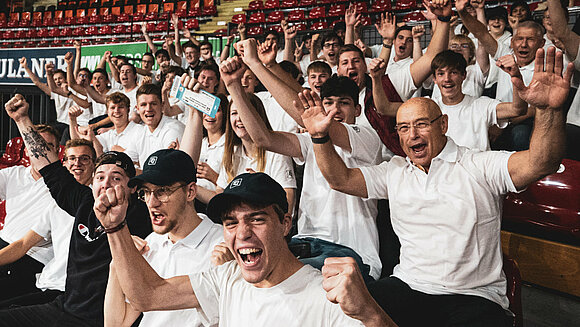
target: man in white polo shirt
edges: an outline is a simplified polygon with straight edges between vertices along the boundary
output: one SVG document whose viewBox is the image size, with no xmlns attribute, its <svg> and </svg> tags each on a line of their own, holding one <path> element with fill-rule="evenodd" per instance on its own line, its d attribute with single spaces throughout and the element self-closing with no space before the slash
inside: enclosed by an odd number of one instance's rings
<svg viewBox="0 0 580 327">
<path fill-rule="evenodd" d="M 132 180 L 133 186 L 137 186 L 139 199 L 146 203 L 150 214 L 154 233 L 150 234 L 145 240 L 137 239 L 136 243 L 140 248 L 144 257 L 157 273 L 166 278 L 208 270 L 211 266 L 210 258 L 215 245 L 224 240 L 221 226 L 213 223 L 206 215 L 197 213 L 194 204 L 196 193 L 196 171 L 194 162 L 184 151 L 165 149 L 154 152 L 148 159 L 141 174 Z M 113 265 L 110 271 L 105 300 L 105 324 L 112 326 L 131 325 L 141 313 L 126 302 Z M 202 319 L 196 309 L 160 311 L 145 312 L 139 326 L 202 326 Z"/>
<path fill-rule="evenodd" d="M 162 104 L 161 87 L 153 84 L 144 84 L 137 91 L 137 106 L 140 117 L 144 125 L 141 129 L 141 133 L 135 133 L 128 142 L 125 152 L 132 158 L 136 153 L 139 159 L 140 166 L 143 166 L 148 156 L 157 150 L 167 148 L 174 142 L 180 142 L 184 129 L 184 125 L 179 121 L 163 115 L 162 110 Z"/>
<path fill-rule="evenodd" d="M 544 70 L 544 49 L 537 49 L 535 75 L 528 89 L 520 78 L 514 84 L 521 98 L 536 108 L 534 129 L 529 150 L 514 153 L 472 150 L 456 145 L 451 138 L 444 136 L 447 129 L 447 118 L 432 100 L 424 98 L 414 98 L 405 102 L 398 110 L 396 127 L 406 158 L 397 156 L 377 166 L 347 168 L 332 146 L 335 138 L 331 135 L 332 141 L 313 145 L 318 165 L 326 180 L 334 190 L 368 199 L 389 198 L 392 224 L 401 244 L 400 264 L 395 267 L 393 275 L 369 285 L 371 293 L 387 313 L 401 326 L 451 325 L 466 326 L 506 326 L 508 318 L 506 311 L 509 304 L 506 294 L 506 281 L 502 269 L 502 256 L 500 240 L 501 210 L 504 195 L 508 192 L 515 192 L 557 170 L 564 153 L 565 137 L 564 133 L 565 113 L 562 108 L 570 87 L 571 68 L 562 76 L 562 55 L 555 56 L 555 48 L 549 48 Z M 335 113 L 327 113 L 310 103 L 302 104 L 311 107 L 302 117 L 311 137 L 328 139 L 330 122 Z"/>
</svg>

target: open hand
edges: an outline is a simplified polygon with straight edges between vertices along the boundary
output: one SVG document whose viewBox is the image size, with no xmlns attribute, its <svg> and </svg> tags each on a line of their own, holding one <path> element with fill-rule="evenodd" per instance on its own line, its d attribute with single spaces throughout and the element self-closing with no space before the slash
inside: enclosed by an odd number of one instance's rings
<svg viewBox="0 0 580 327">
<path fill-rule="evenodd" d="M 294 101 L 296 109 L 303 112 L 301 116 L 304 124 L 312 137 L 323 137 L 327 135 L 333 119 L 336 114 L 336 111 L 334 111 L 327 113 L 323 107 L 320 97 L 314 92 L 309 90 L 305 90 L 297 94 L 301 103 L 299 104 Z"/>
</svg>

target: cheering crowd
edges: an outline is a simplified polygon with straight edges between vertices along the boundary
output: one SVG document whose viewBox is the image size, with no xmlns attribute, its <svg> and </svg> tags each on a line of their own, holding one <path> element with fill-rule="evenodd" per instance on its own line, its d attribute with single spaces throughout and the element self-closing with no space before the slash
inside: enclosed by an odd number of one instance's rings
<svg viewBox="0 0 580 327">
<path fill-rule="evenodd" d="M 175 29 L 159 48 L 142 29 L 151 52 L 144 53 L 137 68 L 128 58 L 106 51 L 94 72 L 80 66 L 81 44 L 65 56 L 66 72 L 46 64 L 47 84 L 40 81 L 23 57 L 20 62 L 34 84 L 54 100 L 58 121 L 51 125 L 32 125 L 27 100 L 19 93 L 5 104 L 6 112 L 18 127 L 32 165 L 0 169 L 0 199 L 6 199 L 6 221 L 0 233 L 0 265 L 2 292 L 0 299 L 0 326 L 419 326 L 426 325 L 511 326 L 500 240 L 503 195 L 524 190 L 526 186 L 556 171 L 563 157 L 580 160 L 580 95 L 574 91 L 580 76 L 580 36 L 568 28 L 568 9 L 558 0 L 546 0 L 542 22 L 535 22 L 525 1 L 516 0 L 510 8 L 485 8 L 485 0 L 455 0 L 455 17 L 450 0 L 434 0 L 425 3 L 430 27 L 398 24 L 394 13 L 382 13 L 375 26 L 383 41 L 375 46 L 366 44 L 360 29 L 360 14 L 350 5 L 341 24 L 322 34 L 304 34 L 298 43 L 296 28 L 282 21 L 283 36 L 270 30 L 261 41 L 245 37 L 245 26 L 239 26 L 240 42 L 230 36 L 220 58 L 214 58 L 211 42 L 200 42 L 186 29 L 179 31 L 177 16 L 171 17 Z M 171 95 L 175 82 L 194 92 L 212 93 L 220 107 L 212 118 Z M 401 254 L 386 260 L 380 257 L 379 231 L 392 227 Z M 429 46 L 421 50 L 421 39 L 431 30 Z M 64 159 L 58 157 L 59 144 L 64 145 Z M 232 46 L 236 56 L 227 57 Z"/>
</svg>

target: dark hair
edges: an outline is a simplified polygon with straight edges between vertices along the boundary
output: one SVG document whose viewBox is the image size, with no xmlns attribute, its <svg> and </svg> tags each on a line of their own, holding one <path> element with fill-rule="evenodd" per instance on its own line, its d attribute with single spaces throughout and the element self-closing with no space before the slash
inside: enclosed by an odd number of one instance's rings
<svg viewBox="0 0 580 327">
<path fill-rule="evenodd" d="M 137 74 L 136 69 L 134 65 L 130 63 L 124 63 L 119 67 L 119 71 L 123 66 L 130 66 L 130 67 L 132 71 L 135 76 L 135 82 L 137 79 Z"/>
<path fill-rule="evenodd" d="M 93 73 L 87 68 L 85 66 L 84 68 L 80 68 L 78 73 L 82 72 L 80 71 L 85 71 L 88 75 L 88 80 L 90 81 L 92 78 Z M 77 75 L 78 77 L 78 74 Z"/>
<path fill-rule="evenodd" d="M 344 44 L 342 39 L 334 32 L 328 32 L 321 37 L 321 38 L 320 44 L 322 48 L 325 42 L 332 40 L 337 40 L 341 46 Z"/>
<path fill-rule="evenodd" d="M 136 93 L 136 98 L 138 99 L 140 95 L 153 95 L 157 96 L 160 102 L 162 102 L 161 88 L 159 85 L 151 84 L 142 84 L 138 89 Z"/>
<path fill-rule="evenodd" d="M 321 86 L 321 90 L 320 95 L 321 99 L 332 96 L 344 97 L 348 97 L 352 99 L 356 106 L 359 102 L 359 89 L 356 83 L 349 78 L 345 76 L 341 76 L 333 75 Z"/>
<path fill-rule="evenodd" d="M 218 81 L 220 80 L 220 78 L 219 67 L 214 63 L 202 62 L 196 70 L 195 74 L 195 78 L 197 79 L 202 71 L 206 70 L 213 71 L 215 74 Z"/>
<path fill-rule="evenodd" d="M 456 69 L 464 74 L 466 74 L 467 63 L 465 59 L 461 53 L 457 53 L 451 50 L 444 50 L 435 56 L 431 63 L 431 68 L 432 74 L 435 74 L 436 70 L 442 68 L 450 67 Z"/>
<path fill-rule="evenodd" d="M 96 152 L 91 141 L 84 139 L 71 139 L 66 142 L 65 147 L 65 154 L 68 149 L 75 147 L 85 146 L 89 148 L 92 155 L 91 158 L 92 162 L 94 163 L 96 159 Z"/>
<path fill-rule="evenodd" d="M 53 71 L 53 75 L 59 74 L 63 74 L 65 80 L 67 79 L 67 75 L 66 72 L 61 69 L 57 69 Z"/>
<path fill-rule="evenodd" d="M 210 47 L 210 51 L 213 51 L 213 46 L 211 42 L 207 41 L 202 41 L 201 43 L 200 41 L 200 46 L 199 46 L 201 50 L 201 47 L 205 45 L 209 45 Z"/>
<path fill-rule="evenodd" d="M 145 52 L 142 56 L 142 57 L 141 59 L 146 56 L 150 56 L 154 58 L 154 57 L 153 53 L 149 52 Z"/>
<path fill-rule="evenodd" d="M 107 95 L 105 99 L 106 100 L 105 102 L 108 108 L 109 103 L 118 104 L 124 104 L 128 110 L 129 108 L 130 110 L 130 99 L 123 93 L 119 92 L 115 92 Z"/>
<path fill-rule="evenodd" d="M 346 31 L 346 26 L 344 21 L 339 21 L 334 25 L 333 30 L 335 33 L 340 30 Z"/>
<path fill-rule="evenodd" d="M 395 32 L 395 39 L 401 31 L 408 31 L 412 33 L 412 28 L 411 26 L 403 25 L 405 26 L 398 27 Z"/>
<path fill-rule="evenodd" d="M 526 13 L 526 17 L 524 18 L 525 20 L 530 19 L 532 18 L 532 14 L 528 4 L 526 1 L 527 0 L 515 0 L 512 5 L 510 9 L 510 15 L 511 15 L 516 7 L 522 7 L 525 9 Z"/>
<path fill-rule="evenodd" d="M 356 52 L 364 62 L 365 58 L 364 53 L 358 47 L 353 44 L 346 44 L 341 47 L 338 53 L 338 57 L 340 61 L 340 59 L 341 55 L 346 52 Z"/>
<path fill-rule="evenodd" d="M 103 68 L 96 68 L 93 72 L 92 74 L 94 75 L 95 74 L 100 73 L 104 75 L 107 80 L 109 79 L 107 71 Z"/>
<path fill-rule="evenodd" d="M 332 70 L 331 68 L 326 62 L 322 61 L 315 61 L 311 63 L 310 63 L 307 69 L 307 75 L 311 72 L 326 73 L 330 76 L 332 75 Z"/>
<path fill-rule="evenodd" d="M 282 69 L 288 73 L 291 74 L 292 78 L 296 80 L 298 76 L 300 73 L 300 71 L 295 64 L 289 61 L 285 60 L 279 63 L 279 64 Z"/>
<path fill-rule="evenodd" d="M 498 18 L 505 21 L 506 25 L 508 22 L 508 12 L 506 8 L 502 6 L 498 6 L 491 8 L 487 8 L 485 14 L 487 21 Z"/>
<path fill-rule="evenodd" d="M 188 42 L 185 42 L 182 46 L 183 49 L 188 48 L 188 47 L 193 48 L 199 52 L 200 51 L 200 47 L 191 41 L 186 41 Z"/>
<path fill-rule="evenodd" d="M 278 43 L 279 41 L 280 43 L 280 35 L 277 31 L 273 30 L 269 30 L 265 33 L 264 38 L 265 38 L 269 35 L 273 35 Z"/>
<path fill-rule="evenodd" d="M 36 124 L 38 125 L 34 125 L 34 127 L 37 133 L 47 133 L 52 135 L 55 139 L 57 147 L 58 147 L 61 136 L 57 129 L 52 126 L 44 124 Z"/>
<path fill-rule="evenodd" d="M 168 58 L 170 58 L 169 52 L 167 50 L 163 49 L 160 49 L 155 52 L 155 58 L 160 57 L 158 56 L 163 55 L 167 57 Z"/>
<path fill-rule="evenodd" d="M 175 73 L 176 76 L 181 76 L 185 73 L 186 73 L 185 69 L 179 66 L 172 65 L 168 68 L 167 73 L 167 74 L 171 73 Z"/>
</svg>

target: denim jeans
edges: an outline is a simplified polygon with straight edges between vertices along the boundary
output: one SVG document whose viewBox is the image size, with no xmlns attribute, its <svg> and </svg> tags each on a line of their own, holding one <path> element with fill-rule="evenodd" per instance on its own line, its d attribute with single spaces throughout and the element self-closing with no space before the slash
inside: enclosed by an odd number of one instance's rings
<svg viewBox="0 0 580 327">
<path fill-rule="evenodd" d="M 348 247 L 316 238 L 299 238 L 293 237 L 289 244 L 290 246 L 302 243 L 309 243 L 311 250 L 311 256 L 307 258 L 301 258 L 299 259 L 302 263 L 310 265 L 317 269 L 321 270 L 325 259 L 329 257 L 352 257 L 357 263 L 366 284 L 375 280 L 369 275 L 370 267 L 362 262 L 362 259 L 355 251 Z"/>
</svg>

